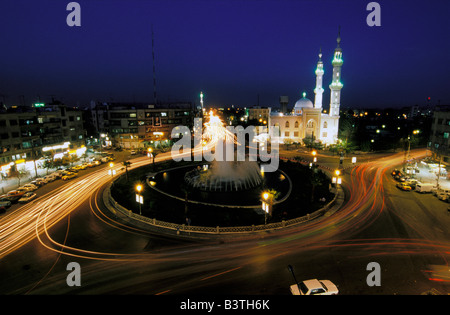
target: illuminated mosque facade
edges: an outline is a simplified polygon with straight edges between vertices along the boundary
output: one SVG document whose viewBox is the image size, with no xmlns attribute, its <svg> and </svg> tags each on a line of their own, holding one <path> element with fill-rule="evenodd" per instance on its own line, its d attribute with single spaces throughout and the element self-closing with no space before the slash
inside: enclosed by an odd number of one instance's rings
<svg viewBox="0 0 450 315">
<path fill-rule="evenodd" d="M 332 81 L 329 86 L 330 90 L 330 100 L 329 113 L 325 112 L 322 106 L 322 99 L 324 90 L 322 86 L 324 70 L 321 51 L 319 54 L 319 60 L 315 71 L 316 77 L 316 86 L 314 90 L 315 95 L 314 104 L 310 99 L 306 98 L 306 93 L 303 93 L 303 97 L 296 102 L 291 112 L 287 113 L 281 113 L 272 112 L 270 118 L 270 125 L 279 128 L 279 134 L 278 139 L 272 139 L 281 143 L 288 139 L 300 143 L 305 139 L 309 139 L 313 141 L 320 142 L 325 145 L 335 144 L 338 140 L 339 118 L 341 90 L 343 86 L 341 79 L 341 68 L 343 64 L 342 51 L 340 44 L 341 39 L 339 34 L 337 40 L 337 44 L 332 62 L 333 70 Z"/>
</svg>

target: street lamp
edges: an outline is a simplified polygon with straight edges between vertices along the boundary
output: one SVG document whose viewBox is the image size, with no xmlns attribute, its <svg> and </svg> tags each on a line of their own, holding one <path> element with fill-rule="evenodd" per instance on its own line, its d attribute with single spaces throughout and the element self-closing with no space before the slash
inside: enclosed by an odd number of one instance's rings
<svg viewBox="0 0 450 315">
<path fill-rule="evenodd" d="M 265 213 L 265 225 L 267 222 L 267 217 L 268 213 L 270 216 L 272 212 L 273 199 L 273 195 L 267 191 L 262 193 L 262 209 Z"/>
<path fill-rule="evenodd" d="M 335 176 L 332 177 L 332 183 L 337 184 L 341 184 L 342 182 L 342 180 L 340 176 L 340 170 L 338 169 L 336 170 L 335 171 Z"/>
<path fill-rule="evenodd" d="M 116 170 L 114 170 L 112 169 L 114 165 L 112 162 L 110 163 L 109 164 L 110 169 L 108 170 L 108 174 L 112 176 L 111 177 L 112 179 L 115 174 L 116 174 Z"/>
<path fill-rule="evenodd" d="M 142 215 L 141 206 L 142 203 L 143 205 L 143 196 L 139 193 L 142 191 L 143 187 L 141 184 L 138 184 L 136 187 L 137 194 L 136 195 L 136 202 L 140 204 L 139 205 L 140 215 Z"/>
<path fill-rule="evenodd" d="M 317 162 L 317 158 L 316 155 L 318 153 L 314 150 L 313 152 L 312 150 L 313 159 L 313 163 L 316 163 Z"/>
<path fill-rule="evenodd" d="M 153 154 L 153 150 L 150 146 L 147 151 L 148 151 L 147 156 L 152 159 L 152 166 L 153 172 L 154 170 L 155 154 Z"/>
</svg>

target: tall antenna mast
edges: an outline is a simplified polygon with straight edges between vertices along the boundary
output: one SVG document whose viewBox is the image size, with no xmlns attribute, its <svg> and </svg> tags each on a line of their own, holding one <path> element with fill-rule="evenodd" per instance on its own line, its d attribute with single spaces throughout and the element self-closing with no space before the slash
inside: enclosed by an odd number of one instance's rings
<svg viewBox="0 0 450 315">
<path fill-rule="evenodd" d="M 153 68 L 153 87 L 154 92 L 153 94 L 154 100 L 155 106 L 157 102 L 156 89 L 156 80 L 155 63 L 154 45 L 154 37 L 153 28 L 153 24 L 151 25 L 152 35 L 152 50 Z"/>
</svg>

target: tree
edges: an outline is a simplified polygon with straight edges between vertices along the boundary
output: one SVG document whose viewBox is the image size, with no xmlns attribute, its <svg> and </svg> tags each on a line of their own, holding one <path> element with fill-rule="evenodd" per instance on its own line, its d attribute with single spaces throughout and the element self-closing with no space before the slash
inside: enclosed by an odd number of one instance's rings
<svg viewBox="0 0 450 315">
<path fill-rule="evenodd" d="M 73 163 L 75 163 L 79 161 L 79 157 L 77 155 L 73 154 L 71 154 L 68 159 L 69 162 L 71 167 L 73 166 Z"/>
<path fill-rule="evenodd" d="M 287 150 L 289 150 L 290 146 L 292 145 L 293 141 L 291 138 L 285 138 L 284 141 L 284 145 L 285 145 Z"/>
<path fill-rule="evenodd" d="M 121 163 L 125 166 L 126 176 L 127 182 L 128 180 L 128 168 L 131 164 L 131 162 L 127 161 L 125 161 Z"/>
<path fill-rule="evenodd" d="M 30 174 L 29 173 L 27 170 L 23 169 L 19 170 L 16 165 L 14 168 L 10 170 L 10 176 L 12 177 L 16 177 L 18 180 L 18 187 L 20 187 L 20 180 Z"/>
<path fill-rule="evenodd" d="M 54 168 L 55 168 L 55 161 L 54 161 L 51 159 L 48 159 L 44 160 L 44 161 L 40 167 L 40 168 L 45 169 L 46 169 L 46 172 L 48 176 L 49 170 L 49 169 Z"/>
</svg>

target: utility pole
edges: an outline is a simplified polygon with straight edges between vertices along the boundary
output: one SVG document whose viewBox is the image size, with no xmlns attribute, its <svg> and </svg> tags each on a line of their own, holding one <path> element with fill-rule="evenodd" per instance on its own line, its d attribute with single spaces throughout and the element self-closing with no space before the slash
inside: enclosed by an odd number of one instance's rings
<svg viewBox="0 0 450 315">
<path fill-rule="evenodd" d="M 155 62 L 154 44 L 154 40 L 153 23 L 151 27 L 152 35 L 152 51 L 153 69 L 153 95 L 155 106 L 157 102 L 156 87 L 156 79 Z"/>
</svg>

